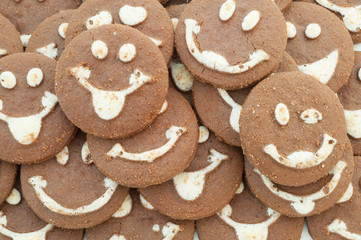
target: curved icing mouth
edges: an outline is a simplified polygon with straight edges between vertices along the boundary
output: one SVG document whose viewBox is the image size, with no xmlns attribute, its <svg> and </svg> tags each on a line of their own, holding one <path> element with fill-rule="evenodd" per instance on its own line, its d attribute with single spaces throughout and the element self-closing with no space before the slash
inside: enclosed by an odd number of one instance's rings
<svg viewBox="0 0 361 240">
<path fill-rule="evenodd" d="M 360 139 L 361 137 L 361 109 L 359 110 L 344 110 L 345 117 L 346 119 L 347 133 L 351 136 L 356 139 Z"/>
<path fill-rule="evenodd" d="M 57 96 L 47 91 L 45 91 L 41 102 L 43 109 L 39 113 L 24 117 L 12 117 L 2 112 L 3 104 L 0 99 L 0 120 L 1 120 L 7 123 L 10 131 L 13 136 L 19 143 L 24 145 L 28 145 L 34 142 L 38 137 L 40 133 L 42 125 L 42 120 L 53 110 L 56 105 L 58 101 Z"/>
<path fill-rule="evenodd" d="M 200 25 L 196 21 L 192 19 L 185 19 L 186 35 L 186 43 L 189 51 L 192 56 L 200 63 L 209 68 L 217 71 L 226 73 L 231 74 L 237 74 L 245 72 L 251 69 L 262 62 L 270 59 L 270 56 L 263 50 L 259 49 L 249 54 L 249 58 L 246 62 L 233 65 L 229 64 L 225 57 L 215 52 L 211 51 L 201 51 L 198 47 L 194 39 L 193 34 L 197 35 L 200 33 L 201 29 Z"/>
<path fill-rule="evenodd" d="M 338 141 L 327 134 L 323 134 L 323 141 L 321 146 L 317 152 L 315 153 L 307 151 L 297 151 L 287 156 L 279 153 L 276 146 L 274 144 L 270 144 L 265 147 L 263 151 L 279 163 L 285 166 L 293 168 L 302 169 L 313 167 L 319 165 L 325 161 L 333 151 L 334 147 Z"/>
<path fill-rule="evenodd" d="M 346 239 L 355 240 L 360 240 L 361 238 L 361 234 L 353 233 L 348 230 L 347 224 L 343 221 L 337 218 L 332 222 L 332 223 L 327 226 L 327 229 L 332 233 L 334 233 Z"/>
</svg>

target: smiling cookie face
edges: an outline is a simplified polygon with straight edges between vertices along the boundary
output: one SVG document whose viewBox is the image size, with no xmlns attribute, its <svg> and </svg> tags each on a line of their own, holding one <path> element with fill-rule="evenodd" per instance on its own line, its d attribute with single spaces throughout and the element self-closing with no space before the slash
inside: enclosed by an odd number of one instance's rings
<svg viewBox="0 0 361 240">
<path fill-rule="evenodd" d="M 65 116 L 58 105 L 58 100 L 54 93 L 54 80 L 56 61 L 44 56 L 32 53 L 20 53 L 5 57 L 0 60 L 0 139 L 1 149 L 0 159 L 10 162 L 17 163 L 37 163 L 48 159 L 52 157 L 64 147 L 71 139 L 76 129 Z"/>
<path fill-rule="evenodd" d="M 243 106 L 240 123 L 242 147 L 249 162 L 256 167 L 269 178 L 275 182 L 283 185 L 294 186 L 304 185 L 316 181 L 331 171 L 343 154 L 347 138 L 345 121 L 342 106 L 332 91 L 312 77 L 305 74 L 294 72 L 276 74 L 268 78 L 254 88 L 248 96 Z"/>
<path fill-rule="evenodd" d="M 314 4 L 296 2 L 298 3 L 292 3 L 285 13 L 285 18 L 287 22 L 288 38 L 287 51 L 294 59 L 302 72 L 313 76 L 336 92 L 346 83 L 352 69 L 353 63 L 353 48 L 352 41 L 344 24 L 333 14 L 321 7 Z"/>
<path fill-rule="evenodd" d="M 61 105 L 66 115 L 80 128 L 85 132 L 101 137 L 108 138 L 126 137 L 142 130 L 150 124 L 158 114 L 165 100 L 168 86 L 168 72 L 160 51 L 149 39 L 138 31 L 134 29 L 120 25 L 106 25 L 81 34 L 69 44 L 59 61 L 57 68 L 56 85 L 56 91 Z"/>
<path fill-rule="evenodd" d="M 191 72 L 202 81 L 209 83 L 217 87 L 228 89 L 236 89 L 243 88 L 258 81 L 267 75 L 276 68 L 281 61 L 286 43 L 286 38 L 285 23 L 281 13 L 275 4 L 267 0 L 248 1 L 248 2 L 232 0 L 219 0 L 212 2 L 211 7 L 208 1 L 203 0 L 191 2 L 184 11 L 179 22 L 176 33 L 176 43 L 177 51 L 182 61 Z"/>
</svg>

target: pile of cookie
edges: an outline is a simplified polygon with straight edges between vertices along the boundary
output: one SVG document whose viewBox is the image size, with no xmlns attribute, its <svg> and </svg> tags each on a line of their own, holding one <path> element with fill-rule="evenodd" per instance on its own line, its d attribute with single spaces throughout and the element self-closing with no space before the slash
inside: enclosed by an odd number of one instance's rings
<svg viewBox="0 0 361 240">
<path fill-rule="evenodd" d="M 361 85 L 361 4 L 359 0 L 191 0 L 111 0 L 1 0 L 0 8 L 0 240 L 128 240 L 132 239 L 151 240 L 217 240 L 221 239 L 236 240 L 316 240 L 361 239 L 361 156 Z"/>
</svg>

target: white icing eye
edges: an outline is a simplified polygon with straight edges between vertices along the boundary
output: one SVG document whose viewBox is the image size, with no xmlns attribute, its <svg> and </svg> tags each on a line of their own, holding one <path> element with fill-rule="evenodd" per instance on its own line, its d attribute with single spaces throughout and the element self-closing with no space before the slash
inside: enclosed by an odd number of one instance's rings
<svg viewBox="0 0 361 240">
<path fill-rule="evenodd" d="M 14 74 L 12 72 L 8 71 L 5 71 L 1 73 L 0 77 L 1 85 L 5 88 L 9 89 L 13 89 L 16 85 L 16 78 Z"/>
<path fill-rule="evenodd" d="M 97 58 L 100 59 L 105 59 L 108 54 L 108 49 L 107 44 L 100 40 L 95 40 L 97 41 L 94 41 L 91 47 L 92 54 Z"/>
<path fill-rule="evenodd" d="M 219 12 L 219 16 L 222 21 L 227 21 L 234 15 L 236 7 L 236 3 L 235 0 L 226 0 L 222 5 Z"/>
<path fill-rule="evenodd" d="M 135 58 L 136 54 L 136 47 L 132 44 L 124 44 L 119 50 L 118 56 L 121 61 L 126 63 L 131 61 Z"/>
<path fill-rule="evenodd" d="M 89 164 L 93 163 L 93 159 L 91 157 L 87 142 L 85 142 L 82 147 L 81 155 L 82 157 L 83 162 L 87 165 L 91 165 Z"/>
<path fill-rule="evenodd" d="M 6 49 L 0 49 L 0 56 L 4 56 L 8 54 L 8 53 Z"/>
<path fill-rule="evenodd" d="M 91 29 L 104 25 L 107 25 L 112 23 L 113 22 L 113 18 L 111 14 L 109 12 L 105 11 L 102 11 L 93 16 L 87 20 L 86 25 L 86 26 L 88 30 Z"/>
<path fill-rule="evenodd" d="M 297 32 L 297 30 L 294 24 L 290 22 L 286 22 L 287 32 L 287 37 L 290 39 L 294 38 L 296 36 Z"/>
<path fill-rule="evenodd" d="M 178 18 L 173 18 L 171 19 L 173 26 L 174 33 L 176 30 L 176 28 L 178 24 L 179 20 Z"/>
<path fill-rule="evenodd" d="M 358 78 L 361 82 L 361 67 L 358 72 Z"/>
<path fill-rule="evenodd" d="M 275 110 L 275 117 L 279 124 L 282 125 L 286 125 L 289 121 L 290 118 L 289 111 L 286 105 L 282 103 L 278 103 Z"/>
<path fill-rule="evenodd" d="M 41 69 L 39 68 L 34 68 L 30 70 L 27 75 L 27 82 L 30 87 L 36 87 L 40 85 L 43 79 L 43 73 Z"/>
<path fill-rule="evenodd" d="M 156 225 L 153 225 L 152 230 L 155 232 L 159 232 L 160 230 L 160 226 L 158 224 L 154 224 Z"/>
<path fill-rule="evenodd" d="M 65 165 L 66 165 L 69 159 L 69 151 L 67 145 L 61 152 L 56 155 L 56 159 L 59 164 L 64 166 Z"/>
<path fill-rule="evenodd" d="M 198 143 L 203 143 L 207 141 L 209 137 L 209 131 L 207 127 L 203 126 L 199 126 L 199 138 Z"/>
<path fill-rule="evenodd" d="M 303 112 L 302 113 L 300 117 L 305 123 L 310 124 L 315 124 L 320 120 L 322 120 L 322 115 L 318 110 L 314 109 L 308 109 Z"/>
<path fill-rule="evenodd" d="M 194 83 L 194 77 L 186 68 L 182 63 L 178 63 L 171 61 L 170 66 L 171 74 L 175 84 L 180 90 L 185 92 L 190 91 L 191 91 Z"/>
<path fill-rule="evenodd" d="M 16 205 L 20 203 L 21 199 L 21 195 L 19 191 L 17 189 L 13 188 L 9 196 L 6 200 L 6 202 L 12 205 Z"/>
<path fill-rule="evenodd" d="M 133 26 L 137 25 L 143 22 L 147 17 L 147 12 L 145 8 L 143 7 L 133 7 L 128 5 L 124 5 L 126 6 L 121 7 L 119 12 L 119 16 L 122 23 L 126 25 Z"/>
<path fill-rule="evenodd" d="M 60 36 L 61 36 L 64 40 L 66 36 L 66 32 L 68 27 L 68 23 L 61 23 L 58 29 L 58 32 Z"/>
<path fill-rule="evenodd" d="M 165 112 L 168 108 L 168 104 L 167 100 L 165 100 L 160 111 L 159 110 L 159 114 L 161 114 Z"/>
<path fill-rule="evenodd" d="M 261 14 L 259 11 L 255 10 L 254 10 L 247 14 L 247 15 L 244 19 L 242 23 L 242 27 L 243 31 L 249 31 L 253 29 L 259 22 L 261 18 Z"/>
<path fill-rule="evenodd" d="M 309 24 L 306 28 L 305 33 L 306 37 L 310 39 L 314 39 L 318 38 L 321 33 L 321 29 L 320 25 L 315 23 L 313 23 Z"/>
</svg>

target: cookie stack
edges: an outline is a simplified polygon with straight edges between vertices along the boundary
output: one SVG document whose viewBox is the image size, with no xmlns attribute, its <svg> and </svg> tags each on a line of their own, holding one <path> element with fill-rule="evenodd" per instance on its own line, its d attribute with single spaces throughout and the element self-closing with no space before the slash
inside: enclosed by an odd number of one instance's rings
<svg viewBox="0 0 361 240">
<path fill-rule="evenodd" d="M 0 8 L 0 159 L 0 240 L 58 240 L 127 240 L 131 239 L 152 240 L 232 239 L 236 240 L 361 239 L 361 158 L 353 155 L 361 154 L 361 14 L 358 0 L 310 0 L 306 1 L 276 0 L 195 0 L 191 2 L 180 0 L 159 1 L 155 0 L 70 0 L 58 1 L 2 0 Z"/>
</svg>

